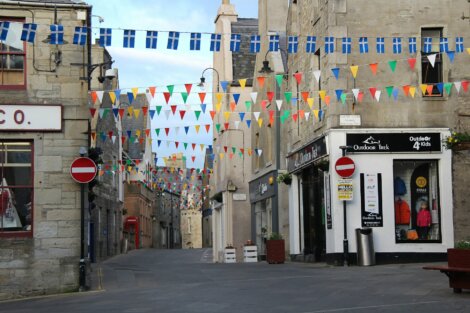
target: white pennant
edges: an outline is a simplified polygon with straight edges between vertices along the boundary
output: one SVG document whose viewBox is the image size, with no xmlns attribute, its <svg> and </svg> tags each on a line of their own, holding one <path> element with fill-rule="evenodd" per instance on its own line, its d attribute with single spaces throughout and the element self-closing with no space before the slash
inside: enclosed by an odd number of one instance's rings
<svg viewBox="0 0 470 313">
<path fill-rule="evenodd" d="M 99 103 L 102 103 L 103 95 L 104 95 L 104 91 L 96 91 L 97 96 L 99 101 L 101 102 Z"/>
<path fill-rule="evenodd" d="M 381 94 L 381 90 L 376 90 L 375 97 L 376 101 L 379 102 Z"/>
<path fill-rule="evenodd" d="M 170 114 L 170 110 L 166 110 L 164 111 L 165 113 L 166 118 L 168 121 Z"/>
<path fill-rule="evenodd" d="M 99 109 L 99 115 L 100 119 L 102 119 L 104 114 L 105 109 Z"/>
<path fill-rule="evenodd" d="M 251 92 L 250 95 L 253 102 L 254 103 L 256 103 L 256 101 L 258 93 L 256 92 Z"/>
<path fill-rule="evenodd" d="M 170 146 L 170 141 L 166 141 L 166 145 L 168 149 Z"/>
<path fill-rule="evenodd" d="M 313 72 L 314 75 L 316 79 L 317 83 L 319 83 L 319 78 L 320 80 L 321 71 L 319 70 L 317 70 Z"/>
<path fill-rule="evenodd" d="M 281 100 L 276 100 L 276 104 L 279 112 L 281 110 L 282 104 L 283 101 Z"/>
<path fill-rule="evenodd" d="M 152 96 L 148 91 L 146 94 L 147 101 L 149 105 L 149 107 L 152 103 L 153 98 Z"/>
<path fill-rule="evenodd" d="M 260 112 L 253 112 L 253 114 L 255 117 L 256 121 L 258 121 L 260 114 Z"/>
<path fill-rule="evenodd" d="M 116 137 L 114 134 L 111 138 L 114 145 L 116 138 Z"/>
<path fill-rule="evenodd" d="M 434 68 L 436 57 L 437 54 L 430 54 L 432 55 L 428 55 L 427 57 L 429 61 L 430 62 L 432 67 Z"/>
<path fill-rule="evenodd" d="M 355 99 L 358 100 L 358 95 L 360 91 L 360 89 L 352 89 Z"/>
<path fill-rule="evenodd" d="M 310 112 L 306 112 L 305 114 L 305 118 L 307 122 L 308 121 L 310 116 Z"/>
<path fill-rule="evenodd" d="M 258 156 L 261 156 L 263 151 L 261 150 L 263 149 L 256 149 L 256 154 L 257 152 Z"/>
<path fill-rule="evenodd" d="M 220 151 L 220 145 L 216 145 L 216 150 L 218 154 Z"/>
<path fill-rule="evenodd" d="M 461 82 L 454 82 L 454 85 L 456 89 L 458 94 L 459 94 L 461 87 Z"/>
<path fill-rule="evenodd" d="M 239 127 L 240 121 L 234 121 L 235 124 L 235 128 L 238 129 L 239 129 Z"/>
</svg>

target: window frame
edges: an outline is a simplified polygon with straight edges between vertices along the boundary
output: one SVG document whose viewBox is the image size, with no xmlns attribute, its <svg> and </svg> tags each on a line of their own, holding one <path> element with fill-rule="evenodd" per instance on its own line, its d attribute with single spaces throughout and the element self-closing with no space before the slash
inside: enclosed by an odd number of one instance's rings
<svg viewBox="0 0 470 313">
<path fill-rule="evenodd" d="M 34 202 L 34 154 L 35 156 L 34 147 L 34 140 L 30 139 L 2 139 L 0 142 L 0 146 L 3 146 L 4 143 L 29 143 L 31 148 L 31 162 L 30 171 L 31 175 L 30 180 L 30 185 L 7 186 L 10 189 L 24 189 L 29 188 L 31 191 L 31 219 L 30 230 L 22 230 L 10 231 L 0 228 L 0 238 L 30 237 L 29 238 L 33 237 L 34 227 L 35 203 Z M 0 166 L 0 172 L 3 167 L 4 166 Z"/>
<path fill-rule="evenodd" d="M 424 30 L 429 32 L 434 31 L 439 33 L 439 37 L 432 36 L 433 46 L 436 45 L 436 39 L 437 41 L 437 47 L 439 47 L 439 40 L 443 37 L 444 29 L 443 27 L 435 27 L 421 27 L 421 69 L 420 78 L 422 84 L 433 84 L 433 90 L 431 95 L 427 94 L 427 93 L 422 96 L 425 98 L 444 98 L 444 92 L 440 93 L 437 87 L 437 83 L 429 82 L 424 80 L 425 75 L 424 74 L 425 66 L 427 71 L 427 69 L 431 68 L 431 71 L 438 71 L 437 76 L 438 83 L 443 81 L 443 77 L 444 73 L 443 66 L 442 54 L 439 50 L 426 53 L 423 51 L 424 43 L 424 38 L 429 36 L 422 35 Z M 437 54 L 434 67 L 430 66 L 430 63 L 427 56 L 432 54 Z"/>
<path fill-rule="evenodd" d="M 0 80 L 0 90 L 25 90 L 27 85 L 27 59 L 26 42 L 23 42 L 23 49 L 22 53 L 18 52 L 5 52 L 0 50 L 0 59 L 5 55 L 17 55 L 23 57 L 23 84 L 15 85 L 9 85 L 1 83 L 4 80 Z M 6 21 L 16 23 L 25 23 L 25 18 L 21 18 L 4 16 L 0 16 L 0 21 Z M 4 75 L 3 74 L 3 68 L 0 67 L 0 76 Z"/>
</svg>

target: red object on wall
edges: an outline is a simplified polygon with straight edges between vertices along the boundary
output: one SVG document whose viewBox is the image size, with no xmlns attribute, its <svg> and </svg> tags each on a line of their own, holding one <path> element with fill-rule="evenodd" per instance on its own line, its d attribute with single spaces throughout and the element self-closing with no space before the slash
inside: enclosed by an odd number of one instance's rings
<svg viewBox="0 0 470 313">
<path fill-rule="evenodd" d="M 283 239 L 279 239 L 281 240 L 267 240 L 266 243 L 266 259 L 269 264 L 279 264 L 284 263 L 285 259 L 285 243 Z"/>
<path fill-rule="evenodd" d="M 139 249 L 140 245 L 139 244 L 139 231 L 140 233 L 139 227 L 139 223 L 137 217 L 133 216 L 128 216 L 130 217 L 127 217 L 124 223 L 124 231 L 130 233 L 131 227 L 133 227 L 135 231 L 135 248 L 138 249 Z"/>
</svg>

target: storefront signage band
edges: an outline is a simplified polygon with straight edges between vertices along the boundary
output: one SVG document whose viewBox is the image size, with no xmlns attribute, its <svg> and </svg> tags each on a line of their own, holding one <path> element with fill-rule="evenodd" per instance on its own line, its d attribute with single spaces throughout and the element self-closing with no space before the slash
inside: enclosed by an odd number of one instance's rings
<svg viewBox="0 0 470 313">
<path fill-rule="evenodd" d="M 348 133 L 346 136 L 346 144 L 350 147 L 347 152 L 362 153 L 376 153 L 399 152 L 441 152 L 441 145 L 442 147 L 440 133 Z"/>
<path fill-rule="evenodd" d="M 293 172 L 298 170 L 304 167 L 323 156 L 327 154 L 326 146 L 325 137 L 323 137 L 306 146 L 293 153 L 287 157 L 288 161 L 288 165 L 287 168 L 288 172 Z"/>
<path fill-rule="evenodd" d="M 0 131 L 62 131 L 62 105 L 20 105 L 0 104 Z"/>
</svg>

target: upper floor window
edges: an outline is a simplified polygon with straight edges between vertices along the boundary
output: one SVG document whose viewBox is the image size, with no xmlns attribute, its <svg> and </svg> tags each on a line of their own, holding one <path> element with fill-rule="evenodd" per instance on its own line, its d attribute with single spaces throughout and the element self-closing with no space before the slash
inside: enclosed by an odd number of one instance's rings
<svg viewBox="0 0 470 313">
<path fill-rule="evenodd" d="M 20 40 L 21 37 L 13 34 L 21 34 L 22 23 L 24 20 L 0 18 L 0 21 L 11 21 L 7 38 L 5 41 L 0 41 L 0 89 L 25 89 L 26 67 L 26 43 Z"/>
<path fill-rule="evenodd" d="M 421 52 L 422 56 L 421 60 L 422 78 L 422 83 L 424 84 L 433 85 L 432 94 L 425 93 L 427 94 L 424 96 L 431 97 L 442 96 L 436 84 L 442 82 L 443 77 L 442 60 L 442 53 L 439 53 L 439 43 L 442 36 L 442 28 L 422 28 L 421 33 Z M 436 58 L 434 66 L 430 63 L 427 56 L 432 54 L 436 54 Z M 431 43 L 430 49 L 424 45 L 430 41 Z M 432 38 L 430 40 L 426 38 Z"/>
</svg>

